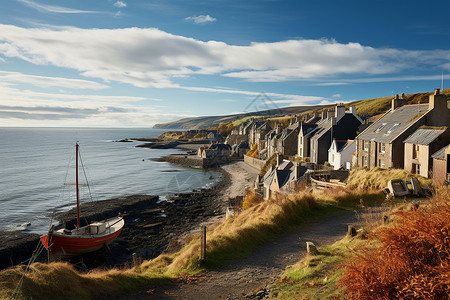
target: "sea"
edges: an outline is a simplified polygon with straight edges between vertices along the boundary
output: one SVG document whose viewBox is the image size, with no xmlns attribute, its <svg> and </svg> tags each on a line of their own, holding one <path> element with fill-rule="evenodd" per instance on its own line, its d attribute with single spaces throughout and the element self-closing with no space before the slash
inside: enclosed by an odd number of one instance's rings
<svg viewBox="0 0 450 300">
<path fill-rule="evenodd" d="M 79 168 L 81 202 L 96 201 L 138 194 L 159 195 L 162 202 L 166 196 L 175 193 L 188 192 L 196 188 L 209 187 L 220 179 L 220 173 L 212 170 L 185 168 L 165 162 L 157 162 L 150 159 L 172 154 L 185 152 L 178 149 L 152 149 L 135 147 L 144 142 L 116 142 L 116 141 L 129 138 L 155 137 L 166 131 L 158 129 L 106 129 L 84 128 L 0 128 L 0 230 L 22 230 L 35 233 L 45 233 L 48 229 L 51 216 L 54 211 L 68 210 L 76 205 L 75 188 L 75 143 L 79 142 L 81 158 L 84 168 Z"/>
</svg>

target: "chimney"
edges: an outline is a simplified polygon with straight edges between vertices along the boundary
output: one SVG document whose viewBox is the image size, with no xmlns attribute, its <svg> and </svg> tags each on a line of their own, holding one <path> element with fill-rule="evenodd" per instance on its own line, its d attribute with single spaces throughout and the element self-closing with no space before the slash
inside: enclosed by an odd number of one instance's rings
<svg viewBox="0 0 450 300">
<path fill-rule="evenodd" d="M 392 111 L 398 108 L 399 107 L 403 106 L 403 98 L 400 98 L 398 94 L 396 94 L 394 98 L 393 100 L 392 98 L 392 107 L 391 109 Z"/>
<path fill-rule="evenodd" d="M 328 110 L 327 113 L 327 119 L 331 119 L 331 118 L 333 115 L 333 111 Z"/>
<path fill-rule="evenodd" d="M 276 157 L 277 165 L 275 166 L 279 167 L 281 164 L 283 160 L 280 154 L 278 153 L 277 152 Z"/>
<path fill-rule="evenodd" d="M 322 112 L 321 118 L 323 121 L 326 117 L 326 112 L 324 109 Z"/>
<path fill-rule="evenodd" d="M 297 181 L 298 179 L 299 172 L 298 171 L 299 167 L 299 163 L 298 162 L 294 162 L 294 171 L 293 169 L 294 175 L 294 181 Z"/>
<path fill-rule="evenodd" d="M 429 96 L 429 102 L 428 111 L 432 111 L 428 119 L 428 125 L 435 126 L 450 126 L 450 110 L 447 105 L 447 98 L 445 94 L 441 94 L 439 89 L 435 89 L 434 94 Z"/>
<path fill-rule="evenodd" d="M 445 95 L 440 93 L 440 89 L 435 89 L 435 90 L 434 94 L 429 96 L 429 110 L 433 109 L 435 108 L 439 110 L 442 109 L 445 111 L 447 108 L 447 100 Z"/>
<path fill-rule="evenodd" d="M 353 114 L 356 114 L 356 111 L 355 106 L 354 108 L 353 106 L 349 108 L 349 112 Z"/>
<path fill-rule="evenodd" d="M 336 105 L 335 113 L 335 117 L 338 121 L 339 120 L 345 115 L 345 107 L 343 103 L 339 103 L 341 104 Z"/>
</svg>

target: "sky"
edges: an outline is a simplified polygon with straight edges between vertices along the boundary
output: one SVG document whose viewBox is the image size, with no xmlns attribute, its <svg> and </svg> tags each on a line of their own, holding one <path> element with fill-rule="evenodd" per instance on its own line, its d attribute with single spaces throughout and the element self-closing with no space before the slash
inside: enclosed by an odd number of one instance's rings
<svg viewBox="0 0 450 300">
<path fill-rule="evenodd" d="M 199 0 L 195 1 L 177 0 L 0 0 L 0 127 L 105 127 L 118 128 L 147 127 L 188 117 L 231 114 L 267 108 L 339 103 L 403 93 L 429 92 L 441 87 L 442 73 L 444 77 L 444 88 L 450 84 L 450 1 L 382 0 L 330 0 L 314 1 L 292 0 Z"/>
</svg>

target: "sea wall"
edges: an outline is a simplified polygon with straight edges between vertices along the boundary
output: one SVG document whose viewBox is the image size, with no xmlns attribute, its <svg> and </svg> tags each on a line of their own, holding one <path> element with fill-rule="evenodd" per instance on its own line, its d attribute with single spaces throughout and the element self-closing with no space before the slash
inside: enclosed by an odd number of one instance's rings
<svg viewBox="0 0 450 300">
<path fill-rule="evenodd" d="M 266 162 L 266 160 L 262 160 L 255 158 L 249 157 L 251 156 L 244 155 L 244 162 L 250 166 L 258 170 L 261 170 L 265 164 Z"/>
</svg>

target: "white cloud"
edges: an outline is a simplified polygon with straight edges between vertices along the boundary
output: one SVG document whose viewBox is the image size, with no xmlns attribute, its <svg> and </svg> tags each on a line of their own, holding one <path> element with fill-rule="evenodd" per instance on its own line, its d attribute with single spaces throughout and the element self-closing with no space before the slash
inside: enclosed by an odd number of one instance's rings
<svg viewBox="0 0 450 300">
<path fill-rule="evenodd" d="M 340 94 L 335 94 L 331 96 L 334 98 L 340 98 L 343 96 Z"/>
<path fill-rule="evenodd" d="M 41 76 L 25 74 L 17 72 L 12 72 L 0 71 L 0 80 L 4 82 L 17 83 L 22 83 L 31 84 L 39 87 L 54 88 L 77 89 L 86 89 L 99 90 L 104 89 L 109 87 L 104 84 L 97 83 L 97 82 L 79 79 L 73 79 L 57 77 L 53 77 Z"/>
<path fill-rule="evenodd" d="M 157 123 L 183 118 L 187 114 L 168 113 L 166 108 L 154 105 L 154 101 L 159 100 L 140 97 L 118 96 L 104 96 L 84 94 L 80 95 L 73 95 L 53 93 L 45 93 L 28 90 L 21 90 L 13 87 L 8 83 L 0 81 L 0 93 L 1 97 L 0 112 L 0 126 L 43 126 L 58 127 L 62 126 L 91 127 L 121 127 L 125 125 L 129 127 L 149 127 Z M 139 106 L 134 106 L 135 102 L 139 102 Z"/>
<path fill-rule="evenodd" d="M 186 17 L 185 20 L 188 21 L 192 21 L 197 24 L 202 24 L 215 22 L 216 20 L 216 18 L 214 18 L 209 15 L 198 15 L 200 16 Z"/>
<path fill-rule="evenodd" d="M 115 7 L 122 8 L 127 6 L 127 3 L 123 1 L 116 1 L 114 4 Z"/>
<path fill-rule="evenodd" d="M 27 6 L 37 10 L 41 12 L 48 13 L 57 13 L 70 14 L 91 13 L 97 13 L 99 12 L 93 11 L 88 11 L 69 8 L 57 6 L 48 5 L 40 4 L 39 3 L 28 0 L 16 0 Z"/>
<path fill-rule="evenodd" d="M 180 78 L 198 75 L 219 75 L 259 82 L 297 80 L 322 81 L 329 80 L 334 85 L 348 83 L 335 77 L 345 75 L 364 77 L 374 80 L 374 75 L 390 74 L 415 68 L 428 70 L 432 67 L 444 65 L 450 63 L 450 51 L 444 50 L 412 51 L 382 48 L 378 49 L 355 43 L 342 44 L 332 40 L 291 40 L 272 43 L 252 43 L 247 46 L 237 46 L 215 41 L 202 41 L 169 33 L 153 28 L 98 29 L 64 28 L 25 28 L 9 25 L 0 25 L 0 56 L 18 58 L 39 65 L 50 65 L 77 70 L 83 76 L 102 79 L 107 82 L 113 81 L 130 84 L 139 87 L 170 88 L 185 88 L 176 83 Z M 185 87 L 187 88 L 208 91 L 208 88 Z M 331 84 L 326 82 L 318 84 Z"/>
</svg>

